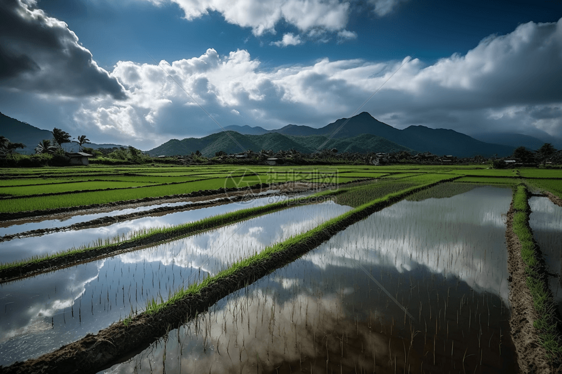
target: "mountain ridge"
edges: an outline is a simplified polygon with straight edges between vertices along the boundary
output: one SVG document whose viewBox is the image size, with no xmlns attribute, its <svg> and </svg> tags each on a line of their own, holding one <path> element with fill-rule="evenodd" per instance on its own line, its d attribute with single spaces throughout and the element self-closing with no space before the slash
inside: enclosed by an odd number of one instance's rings
<svg viewBox="0 0 562 374">
<path fill-rule="evenodd" d="M 290 124 L 278 129 L 268 131 L 290 136 L 304 137 L 315 136 L 326 136 L 333 139 L 353 138 L 365 134 L 375 135 L 396 144 L 418 152 L 429 152 L 439 155 L 451 155 L 459 157 L 471 157 L 477 155 L 488 157 L 495 155 L 502 156 L 509 156 L 514 152 L 515 146 L 496 144 L 483 142 L 467 135 L 450 129 L 434 129 L 419 125 L 410 126 L 401 130 L 393 127 L 372 117 L 367 111 L 350 118 L 341 118 L 321 128 L 314 128 L 307 126 Z"/>
<path fill-rule="evenodd" d="M 324 136 L 289 136 L 274 132 L 261 135 L 245 135 L 232 131 L 213 134 L 202 138 L 186 138 L 182 140 L 173 139 L 147 152 L 151 156 L 165 155 L 169 156 L 189 154 L 198 150 L 206 157 L 214 157 L 216 152 L 223 151 L 227 153 L 239 153 L 246 150 L 257 152 L 263 149 L 277 152 L 281 150 L 287 150 L 294 149 L 302 153 L 315 153 L 322 144 L 326 143 L 324 149 L 336 148 L 341 152 L 359 152 L 363 153 L 372 152 L 412 151 L 411 149 L 398 145 L 383 138 L 368 134 L 362 135 L 354 138 L 338 139 L 330 139 Z M 241 149 L 237 142 L 243 147 Z"/>
<path fill-rule="evenodd" d="M 26 147 L 18 152 L 28 154 L 33 154 L 36 146 L 44 139 L 53 139 L 53 135 L 51 131 L 38 128 L 25 122 L 12 118 L 0 112 L 0 135 L 4 136 L 9 139 L 12 143 L 22 143 L 26 145 Z M 99 148 L 105 148 L 122 147 L 121 145 L 113 144 L 103 144 L 91 143 L 84 146 L 96 149 Z M 63 148 L 67 151 L 77 151 L 79 147 L 77 143 L 64 143 Z"/>
</svg>

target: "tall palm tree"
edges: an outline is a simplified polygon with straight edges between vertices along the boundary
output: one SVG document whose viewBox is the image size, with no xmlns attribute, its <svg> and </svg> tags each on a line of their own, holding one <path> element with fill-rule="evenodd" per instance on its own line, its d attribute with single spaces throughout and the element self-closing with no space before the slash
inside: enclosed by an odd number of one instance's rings
<svg viewBox="0 0 562 374">
<path fill-rule="evenodd" d="M 79 145 L 79 149 L 82 150 L 83 148 L 82 146 L 85 144 L 90 144 L 90 140 L 85 136 L 87 135 L 81 135 L 77 137 L 77 141 L 76 141 Z"/>
<path fill-rule="evenodd" d="M 71 141 L 71 137 L 69 133 L 60 129 L 56 128 L 54 128 L 52 133 L 55 141 L 61 148 L 63 143 L 68 143 Z"/>
</svg>

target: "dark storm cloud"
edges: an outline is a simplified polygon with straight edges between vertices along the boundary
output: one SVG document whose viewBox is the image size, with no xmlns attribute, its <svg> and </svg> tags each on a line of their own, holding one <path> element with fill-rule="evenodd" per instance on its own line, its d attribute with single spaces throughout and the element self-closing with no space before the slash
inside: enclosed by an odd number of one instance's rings
<svg viewBox="0 0 562 374">
<path fill-rule="evenodd" d="M 0 5 L 0 86 L 25 91 L 73 96 L 86 96 L 109 95 L 118 100 L 126 97 L 124 90 L 118 81 L 95 63 L 90 52 L 79 44 L 78 38 L 62 21 L 49 17 L 42 11 L 35 7 L 35 2 L 16 0 L 1 0 Z"/>
</svg>

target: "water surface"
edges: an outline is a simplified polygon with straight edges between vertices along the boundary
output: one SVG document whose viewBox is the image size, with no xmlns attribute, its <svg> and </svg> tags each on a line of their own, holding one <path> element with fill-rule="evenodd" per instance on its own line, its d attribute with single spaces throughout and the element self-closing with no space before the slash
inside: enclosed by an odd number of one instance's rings
<svg viewBox="0 0 562 374">
<path fill-rule="evenodd" d="M 549 281 L 549 287 L 552 293 L 560 315 L 562 315 L 562 208 L 554 204 L 547 197 L 533 197 L 528 201 L 531 208 L 530 220 L 529 223 L 535 238 L 542 252 L 548 272 L 552 275 L 548 276 Z"/>
<path fill-rule="evenodd" d="M 94 245 L 99 245 L 98 240 L 113 242 L 127 238 L 136 231 L 158 227 L 167 227 L 196 221 L 210 217 L 248 208 L 262 206 L 275 202 L 287 200 L 287 196 L 273 196 L 254 199 L 245 203 L 233 203 L 185 211 L 175 212 L 159 216 L 149 216 L 111 224 L 105 226 L 78 230 L 71 230 L 52 233 L 40 236 L 17 238 L 0 243 L 0 263 L 6 263 L 54 253 L 73 248 Z"/>
<path fill-rule="evenodd" d="M 511 189 L 482 187 L 447 199 L 427 199 L 420 202 L 402 201 L 355 224 L 301 258 L 220 301 L 207 313 L 176 330 L 131 359 L 106 370 L 111 373 L 200 372 L 346 372 L 452 372 L 459 373 L 518 372 L 514 348 L 510 337 L 505 232 L 506 213 L 511 200 Z"/>
<path fill-rule="evenodd" d="M 282 241 L 313 228 L 323 222 L 350 210 L 350 208 L 329 202 L 320 204 L 297 207 L 259 217 L 194 236 L 148 248 L 14 282 L 0 286 L 0 366 L 44 354 L 80 338 L 89 333 L 94 333 L 131 314 L 142 311 L 150 300 L 166 300 L 170 293 L 229 267 L 234 262 L 260 252 L 269 245 Z"/>
</svg>

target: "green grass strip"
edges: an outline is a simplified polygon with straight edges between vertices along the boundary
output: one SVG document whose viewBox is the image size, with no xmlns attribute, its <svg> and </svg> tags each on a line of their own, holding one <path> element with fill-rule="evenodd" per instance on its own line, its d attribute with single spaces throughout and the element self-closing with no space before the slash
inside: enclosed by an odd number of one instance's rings
<svg viewBox="0 0 562 374">
<path fill-rule="evenodd" d="M 264 214 L 278 211 L 302 204 L 307 204 L 317 202 L 321 199 L 347 192 L 347 188 L 339 190 L 319 192 L 311 196 L 288 200 L 257 207 L 239 210 L 189 223 L 168 227 L 157 227 L 134 232 L 126 239 L 118 237 L 112 239 L 118 242 L 109 243 L 110 239 L 106 239 L 106 243 L 102 244 L 101 238 L 99 244 L 94 246 L 74 248 L 63 251 L 4 264 L 0 264 L 0 279 L 4 280 L 9 277 L 20 276 L 24 273 L 35 272 L 39 270 L 51 268 L 66 263 L 98 256 L 104 254 L 108 254 L 126 249 L 178 238 L 238 222 Z"/>
<path fill-rule="evenodd" d="M 515 213 L 513 219 L 513 231 L 517 236 L 521 244 L 521 254 L 527 275 L 526 282 L 532 296 L 534 308 L 537 313 L 538 317 L 533 326 L 537 329 L 539 335 L 541 344 L 547 352 L 549 361 L 554 362 L 560 362 L 562 355 L 562 337 L 560 333 L 559 324 L 556 315 L 556 310 L 548 285 L 541 259 L 539 250 L 533 239 L 532 232 L 529 225 L 530 208 L 528 202 L 528 198 L 529 194 L 526 186 L 521 184 L 514 189 L 513 206 Z"/>
<path fill-rule="evenodd" d="M 389 194 L 384 197 L 373 200 L 328 221 L 320 225 L 313 229 L 282 242 L 268 247 L 261 252 L 248 258 L 235 263 L 230 267 L 198 283 L 194 283 L 186 288 L 182 287 L 174 294 L 169 296 L 167 301 L 160 300 L 160 302 L 154 299 L 148 302 L 145 312 L 153 314 L 173 305 L 189 295 L 195 294 L 199 292 L 204 288 L 218 281 L 235 273 L 239 270 L 248 266 L 254 265 L 269 258 L 275 254 L 280 253 L 296 245 L 307 241 L 323 232 L 329 232 L 335 229 L 344 221 L 357 216 L 362 216 L 371 214 L 378 207 L 385 207 L 414 193 L 433 186 L 445 181 L 451 181 L 459 177 L 458 176 L 453 178 L 447 177 L 429 184 L 413 187 L 397 192 Z M 131 315 L 124 323 L 129 323 L 132 317 Z"/>
</svg>

